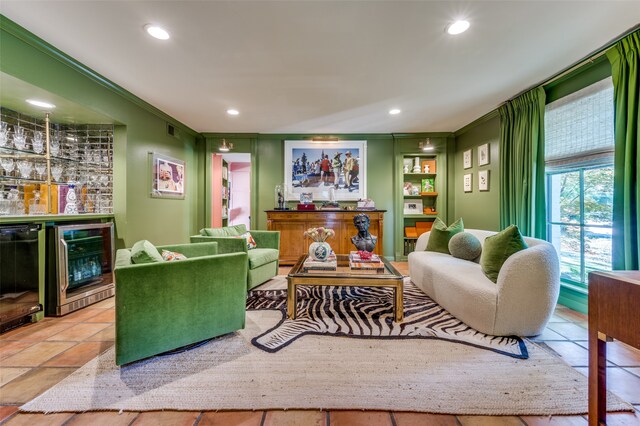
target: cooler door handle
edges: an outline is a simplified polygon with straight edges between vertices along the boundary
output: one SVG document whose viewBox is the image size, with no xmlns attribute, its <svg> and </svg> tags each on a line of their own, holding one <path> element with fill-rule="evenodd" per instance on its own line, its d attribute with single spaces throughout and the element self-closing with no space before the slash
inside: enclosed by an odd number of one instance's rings
<svg viewBox="0 0 640 426">
<path fill-rule="evenodd" d="M 61 256 L 60 257 L 60 263 L 61 271 L 60 269 L 61 288 L 61 292 L 66 291 L 69 285 L 69 281 L 70 277 L 69 278 L 68 259 L 68 245 L 64 239 L 60 239 L 59 241 L 61 249 L 60 252 Z"/>
</svg>

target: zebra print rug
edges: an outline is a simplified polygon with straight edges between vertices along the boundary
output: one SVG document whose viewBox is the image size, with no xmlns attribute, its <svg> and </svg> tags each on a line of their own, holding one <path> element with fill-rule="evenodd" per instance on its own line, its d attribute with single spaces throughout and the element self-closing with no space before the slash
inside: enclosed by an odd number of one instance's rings
<svg viewBox="0 0 640 426">
<path fill-rule="evenodd" d="M 287 290 L 254 290 L 249 293 L 247 301 L 247 310 L 279 310 L 282 314 L 282 320 L 274 327 L 252 339 L 253 345 L 267 352 L 274 353 L 289 345 L 302 336 L 312 334 L 350 337 L 356 338 L 393 339 L 437 339 L 469 345 L 489 350 L 515 358 L 525 359 L 529 357 L 525 342 L 517 336 L 502 337 L 486 335 L 475 330 L 453 316 L 407 280 L 404 286 L 404 321 L 400 323 L 393 322 L 393 292 L 392 288 L 370 287 L 317 286 L 298 286 L 298 295 L 297 318 L 293 320 L 286 319 L 286 308 Z"/>
</svg>

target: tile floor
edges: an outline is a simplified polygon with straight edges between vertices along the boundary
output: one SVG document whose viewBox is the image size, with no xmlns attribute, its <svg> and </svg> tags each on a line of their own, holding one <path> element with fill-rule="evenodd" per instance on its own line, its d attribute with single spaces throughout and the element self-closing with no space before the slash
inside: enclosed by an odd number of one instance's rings
<svg viewBox="0 0 640 426">
<path fill-rule="evenodd" d="M 309 426 L 376 426 L 380 425 L 397 426 L 435 425 L 442 426 L 529 425 L 587 425 L 586 416 L 556 416 L 550 417 L 520 416 L 458 416 L 400 412 L 360 411 L 290 411 L 220 412 L 113 412 L 38 414 L 22 414 L 17 412 L 18 406 L 50 388 L 82 365 L 114 344 L 114 299 L 112 298 L 61 318 L 51 318 L 10 331 L 0 336 L 0 425 L 109 425 L 204 425 L 282 426 L 294 425 Z M 557 354 L 583 374 L 588 375 L 587 316 L 562 306 L 558 306 L 545 332 L 533 340 Z M 608 417 L 609 425 L 640 425 L 640 351 L 618 342 L 608 344 L 608 382 L 610 389 L 635 406 L 636 413 L 611 413 Z M 395 265 L 402 273 L 408 273 L 406 263 L 399 262 Z M 289 269 L 282 267 L 280 273 L 285 275 Z"/>
</svg>

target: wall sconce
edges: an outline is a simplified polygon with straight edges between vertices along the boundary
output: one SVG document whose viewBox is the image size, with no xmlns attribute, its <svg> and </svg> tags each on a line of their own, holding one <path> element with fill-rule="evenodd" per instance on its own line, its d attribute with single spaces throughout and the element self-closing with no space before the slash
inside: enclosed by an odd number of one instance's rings
<svg viewBox="0 0 640 426">
<path fill-rule="evenodd" d="M 219 147 L 218 150 L 222 152 L 229 152 L 232 148 L 233 150 L 233 143 L 228 143 L 227 144 L 226 139 L 222 139 L 222 143 Z"/>
<path fill-rule="evenodd" d="M 425 142 L 420 142 L 419 144 L 419 148 L 424 152 L 429 152 L 434 150 L 435 148 L 433 144 L 431 142 L 430 138 L 427 138 Z"/>
<path fill-rule="evenodd" d="M 340 139 L 337 137 L 313 137 L 311 140 L 314 142 L 339 142 Z"/>
</svg>

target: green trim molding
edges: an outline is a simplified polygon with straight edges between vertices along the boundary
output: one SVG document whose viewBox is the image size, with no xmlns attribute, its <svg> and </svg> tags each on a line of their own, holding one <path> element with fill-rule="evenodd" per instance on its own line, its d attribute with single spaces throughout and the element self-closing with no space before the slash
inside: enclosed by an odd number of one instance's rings
<svg viewBox="0 0 640 426">
<path fill-rule="evenodd" d="M 584 288 L 563 282 L 561 282 L 560 292 L 559 296 L 558 303 L 565 306 L 582 313 L 587 314 L 588 312 L 588 290 Z"/>
</svg>

